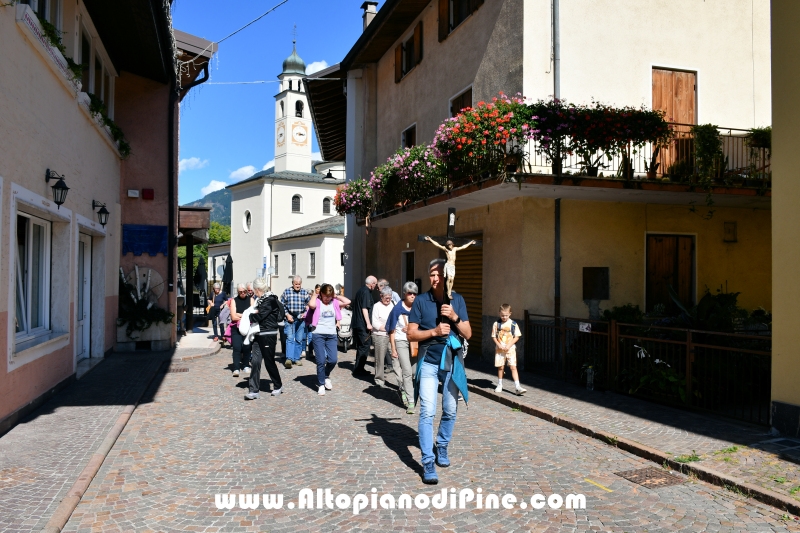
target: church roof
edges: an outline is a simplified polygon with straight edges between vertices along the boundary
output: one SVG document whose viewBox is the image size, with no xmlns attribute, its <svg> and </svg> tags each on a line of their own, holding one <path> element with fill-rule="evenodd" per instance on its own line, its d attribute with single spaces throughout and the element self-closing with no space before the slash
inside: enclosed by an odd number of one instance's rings
<svg viewBox="0 0 800 533">
<path fill-rule="evenodd" d="M 344 183 L 345 179 L 340 179 L 333 181 L 324 180 L 322 174 L 291 171 L 274 172 L 273 168 L 259 172 L 248 178 L 239 182 L 225 187 L 230 189 L 245 184 L 251 183 L 263 179 L 299 182 L 327 184 L 328 185 L 339 185 Z"/>
<path fill-rule="evenodd" d="M 296 46 L 293 42 L 293 52 L 283 63 L 283 75 L 298 75 L 305 76 L 306 72 L 306 66 L 303 60 L 299 56 L 296 51 Z"/>
<path fill-rule="evenodd" d="M 323 234 L 344 234 L 345 220 L 345 216 L 334 215 L 313 223 L 273 237 L 268 239 L 269 242 L 307 236 Z"/>
</svg>

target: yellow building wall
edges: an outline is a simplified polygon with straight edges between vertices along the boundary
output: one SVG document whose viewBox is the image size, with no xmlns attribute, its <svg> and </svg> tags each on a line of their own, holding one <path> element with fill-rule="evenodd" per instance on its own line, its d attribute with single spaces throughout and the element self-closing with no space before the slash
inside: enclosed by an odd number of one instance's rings
<svg viewBox="0 0 800 533">
<path fill-rule="evenodd" d="M 798 417 L 800 410 L 800 341 L 800 279 L 797 274 L 800 263 L 800 176 L 797 157 L 800 152 L 800 109 L 797 105 L 797 96 L 800 92 L 800 35 L 797 30 L 800 25 L 800 3 L 795 0 L 772 0 L 772 62 L 773 129 L 772 154 L 773 188 L 773 275 L 775 281 L 773 335 L 772 400 L 795 406 L 795 411 L 791 416 L 795 435 L 800 431 Z"/>
<path fill-rule="evenodd" d="M 645 308 L 646 233 L 691 235 L 695 237 L 696 279 L 695 303 L 709 290 L 713 293 L 718 289 L 729 292 L 740 292 L 739 305 L 749 310 L 759 307 L 771 309 L 771 215 L 769 211 L 737 208 L 715 208 L 710 220 L 702 219 L 708 209 L 699 209 L 694 213 L 685 205 L 637 204 L 562 200 L 561 215 L 561 269 L 562 315 L 579 318 L 588 317 L 588 308 L 582 300 L 582 267 L 609 267 L 611 300 L 601 302 L 602 310 L 630 303 Z M 738 242 L 724 243 L 724 222 L 737 222 Z"/>
<path fill-rule="evenodd" d="M 645 308 L 645 248 L 647 233 L 682 234 L 694 235 L 696 244 L 696 301 L 702 297 L 707 287 L 713 292 L 720 288 L 729 292 L 740 292 L 739 305 L 750 310 L 762 306 L 769 310 L 772 306 L 771 279 L 771 217 L 769 211 L 737 208 L 717 208 L 710 220 L 702 219 L 703 212 L 691 213 L 688 205 L 665 205 L 561 200 L 561 315 L 577 318 L 589 318 L 589 308 L 583 300 L 583 267 L 610 267 L 610 300 L 600 302 L 601 310 L 630 303 Z M 470 236 L 481 232 L 483 240 L 483 326 L 488 328 L 501 303 L 511 303 L 514 316 L 521 320 L 525 310 L 535 314 L 553 315 L 554 309 L 554 199 L 520 197 L 482 207 L 457 212 L 457 235 Z M 422 279 L 421 291 L 428 290 L 427 267 L 430 260 L 441 255 L 432 245 L 417 241 L 417 235 L 443 235 L 446 229 L 446 217 L 442 215 L 392 228 L 372 228 L 367 239 L 368 274 L 386 278 L 395 289 L 401 287 L 402 251 L 415 250 L 415 276 Z M 738 243 L 725 243 L 724 222 L 737 222 Z M 469 317 L 474 328 L 480 317 Z"/>
</svg>

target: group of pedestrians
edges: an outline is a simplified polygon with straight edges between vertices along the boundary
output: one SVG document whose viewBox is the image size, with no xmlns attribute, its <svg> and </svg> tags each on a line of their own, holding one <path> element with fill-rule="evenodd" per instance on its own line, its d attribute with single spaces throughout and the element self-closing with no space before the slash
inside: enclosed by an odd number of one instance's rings
<svg viewBox="0 0 800 533">
<path fill-rule="evenodd" d="M 459 399 L 469 402 L 464 358 L 466 345 L 472 334 L 464 298 L 456 292 L 446 292 L 445 259 L 434 259 L 429 266 L 430 289 L 421 295 L 417 283 L 406 282 L 398 295 L 385 281 L 369 275 L 352 300 L 335 292 L 331 284 L 323 284 L 311 292 L 302 288 L 302 280 L 298 275 L 279 297 L 268 290 L 266 280 L 256 279 L 251 288 L 244 284 L 237 285 L 237 296 L 228 301 L 232 320 L 256 325 L 247 336 L 236 327 L 232 336 L 234 377 L 242 366 L 249 372 L 249 391 L 245 398 L 251 401 L 260 397 L 260 371 L 262 360 L 272 382 L 272 396 L 283 394 L 281 374 L 274 358 L 281 325 L 286 336 L 285 369 L 301 365 L 308 336 L 317 365 L 317 390 L 320 397 L 332 389 L 331 373 L 338 363 L 337 335 L 342 317 L 342 309 L 352 304 L 352 328 L 356 351 L 353 375 L 366 374 L 365 366 L 372 344 L 375 350 L 375 385 L 386 387 L 386 372 L 394 373 L 400 396 L 408 414 L 414 414 L 416 405 L 419 410 L 418 432 L 423 466 L 423 483 L 438 484 L 437 467 L 448 467 L 451 463 L 448 451 L 456 421 Z M 511 307 L 504 303 L 491 333 L 496 347 L 495 365 L 498 369 L 498 392 L 502 391 L 502 380 L 507 364 L 511 369 L 517 394 L 523 393 L 516 370 L 515 345 L 522 333 L 511 318 Z M 438 386 L 442 384 L 442 416 L 434 439 L 433 424 L 438 402 Z M 378 297 L 372 298 L 377 287 Z"/>
</svg>

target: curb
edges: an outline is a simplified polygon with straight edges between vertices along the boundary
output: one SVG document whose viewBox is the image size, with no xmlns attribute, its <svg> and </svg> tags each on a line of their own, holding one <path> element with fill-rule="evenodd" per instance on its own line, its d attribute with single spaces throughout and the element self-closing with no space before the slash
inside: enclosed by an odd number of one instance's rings
<svg viewBox="0 0 800 533">
<path fill-rule="evenodd" d="M 216 346 L 213 346 L 202 352 L 194 355 L 189 356 L 185 356 L 173 359 L 170 360 L 173 362 L 186 362 L 214 355 L 221 350 L 222 346 L 219 342 L 215 342 Z"/>
<path fill-rule="evenodd" d="M 135 403 L 126 406 L 115 423 L 80 474 L 75 482 L 61 501 L 42 530 L 43 533 L 60 533 L 74 511 L 111 450 L 137 407 L 157 376 L 164 371 L 171 361 L 166 359 L 156 370 L 148 381 Z M 219 348 L 200 355 L 177 359 L 180 361 L 189 360 L 217 353 Z"/>
<path fill-rule="evenodd" d="M 468 390 L 501 404 L 517 409 L 527 414 L 596 439 L 642 458 L 655 462 L 661 466 L 666 465 L 676 471 L 689 475 L 718 486 L 741 493 L 749 497 L 782 510 L 788 511 L 795 515 L 800 515 L 800 503 L 784 495 L 703 466 L 690 463 L 679 463 L 666 453 L 632 440 L 616 436 L 565 416 L 560 416 L 546 409 L 527 405 L 472 384 L 468 384 Z"/>
</svg>

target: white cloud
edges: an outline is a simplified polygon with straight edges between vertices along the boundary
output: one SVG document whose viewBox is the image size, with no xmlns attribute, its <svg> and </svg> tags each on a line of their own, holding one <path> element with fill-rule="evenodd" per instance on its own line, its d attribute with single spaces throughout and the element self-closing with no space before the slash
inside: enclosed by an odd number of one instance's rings
<svg viewBox="0 0 800 533">
<path fill-rule="evenodd" d="M 179 160 L 179 172 L 190 170 L 200 169 L 206 167 L 209 163 L 209 159 L 202 160 L 196 157 L 192 157 Z"/>
<path fill-rule="evenodd" d="M 274 158 L 266 163 L 265 164 L 262 168 L 262 170 L 267 170 L 274 167 L 275 163 L 275 162 Z"/>
<path fill-rule="evenodd" d="M 316 61 L 309 64 L 306 69 L 306 74 L 310 75 L 319 71 L 323 70 L 329 66 L 327 62 L 323 60 L 321 61 Z"/>
<path fill-rule="evenodd" d="M 242 180 L 248 178 L 257 172 L 256 168 L 252 165 L 248 165 L 240 168 L 230 173 L 229 179 L 234 180 Z"/>
<path fill-rule="evenodd" d="M 228 185 L 224 182 L 215 180 L 212 180 L 208 186 L 201 188 L 201 193 L 204 197 L 212 192 L 220 190 L 226 187 Z"/>
</svg>

